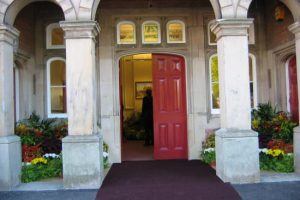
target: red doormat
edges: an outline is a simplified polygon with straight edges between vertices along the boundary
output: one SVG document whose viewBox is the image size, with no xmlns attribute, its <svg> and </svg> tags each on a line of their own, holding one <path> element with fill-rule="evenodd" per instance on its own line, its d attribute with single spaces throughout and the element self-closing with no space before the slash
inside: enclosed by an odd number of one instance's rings
<svg viewBox="0 0 300 200">
<path fill-rule="evenodd" d="M 113 165 L 105 179 L 97 195 L 97 200 L 217 200 L 221 199 L 228 200 L 240 200 L 241 198 L 231 185 L 223 182 L 215 175 L 215 171 L 207 165 L 199 161 L 173 160 L 164 160 L 162 161 L 144 161 L 124 162 L 121 164 L 113 164 Z"/>
</svg>

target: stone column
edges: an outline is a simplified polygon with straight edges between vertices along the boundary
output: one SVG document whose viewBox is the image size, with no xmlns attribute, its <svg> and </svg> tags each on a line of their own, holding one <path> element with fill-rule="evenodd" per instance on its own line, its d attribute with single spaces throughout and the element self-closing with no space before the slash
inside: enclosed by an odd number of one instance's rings
<svg viewBox="0 0 300 200">
<path fill-rule="evenodd" d="M 101 29 L 95 21 L 64 21 L 59 23 L 65 32 L 66 48 L 66 58 L 67 102 L 68 124 L 69 135 L 63 139 L 63 166 L 64 188 L 99 188 L 101 184 L 103 175 L 102 150 L 102 139 L 98 130 L 97 131 L 96 107 L 95 52 L 95 38 Z"/>
<path fill-rule="evenodd" d="M 300 21 L 298 21 L 293 24 L 289 26 L 289 30 L 293 33 L 295 34 L 295 39 L 296 53 L 297 71 L 298 92 L 298 98 L 299 104 L 297 105 L 300 105 L 300 62 Z M 294 140 L 293 138 L 294 144 L 294 160 L 295 172 L 300 173 L 300 126 L 294 128 Z"/>
<path fill-rule="evenodd" d="M 216 21 L 211 28 L 217 37 L 217 43 L 219 67 L 220 94 L 221 128 L 216 134 L 216 168 L 217 174 L 224 182 L 239 183 L 251 183 L 260 181 L 259 157 L 258 140 L 257 133 L 251 130 L 251 112 L 250 97 L 249 74 L 248 41 L 248 29 L 253 22 L 251 19 L 222 19 Z"/>
<path fill-rule="evenodd" d="M 21 149 L 20 138 L 14 135 L 14 104 L 13 89 L 14 85 L 13 81 L 14 51 L 14 46 L 15 42 L 19 35 L 19 32 L 15 29 L 4 25 L 0 25 L 0 92 L 0 99 L 1 103 L 0 114 L 0 190 L 10 190 L 16 186 L 20 183 L 21 161 Z"/>
</svg>

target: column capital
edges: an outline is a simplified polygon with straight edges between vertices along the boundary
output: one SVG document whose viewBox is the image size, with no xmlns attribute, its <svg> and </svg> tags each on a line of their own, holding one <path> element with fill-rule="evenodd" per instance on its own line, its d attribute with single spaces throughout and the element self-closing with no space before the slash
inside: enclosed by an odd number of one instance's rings
<svg viewBox="0 0 300 200">
<path fill-rule="evenodd" d="M 16 41 L 18 38 L 20 33 L 16 28 L 7 26 L 3 24 L 1 24 L 0 27 L 0 41 L 2 42 L 6 42 L 13 46 L 16 45 Z"/>
<path fill-rule="evenodd" d="M 100 31 L 101 30 L 99 24 L 95 21 L 61 21 L 60 24 L 61 28 L 64 30 L 65 34 L 65 39 L 86 39 L 88 38 L 95 39 L 95 38 Z"/>
<path fill-rule="evenodd" d="M 248 36 L 248 30 L 250 26 L 253 22 L 253 19 L 218 19 L 220 20 L 215 20 L 211 27 L 211 30 L 216 34 L 217 40 L 224 36 Z"/>
<path fill-rule="evenodd" d="M 295 38 L 298 39 L 300 39 L 300 21 L 298 21 L 294 23 L 289 26 L 288 28 L 294 35 L 295 33 Z"/>
</svg>

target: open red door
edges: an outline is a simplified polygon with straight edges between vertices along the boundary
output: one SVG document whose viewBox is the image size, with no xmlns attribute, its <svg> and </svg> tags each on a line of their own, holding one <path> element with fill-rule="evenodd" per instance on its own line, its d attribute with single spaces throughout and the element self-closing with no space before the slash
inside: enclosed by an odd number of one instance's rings
<svg viewBox="0 0 300 200">
<path fill-rule="evenodd" d="M 295 57 L 291 58 L 288 64 L 289 83 L 289 87 L 290 93 L 289 95 L 290 99 L 289 99 L 292 121 L 298 124 L 299 122 L 299 116 L 298 97 L 298 91 L 297 76 L 296 57 L 294 56 Z"/>
<path fill-rule="evenodd" d="M 187 159 L 187 123 L 186 100 L 185 61 L 183 57 L 170 55 L 153 54 L 153 92 L 154 126 L 154 159 Z"/>
</svg>

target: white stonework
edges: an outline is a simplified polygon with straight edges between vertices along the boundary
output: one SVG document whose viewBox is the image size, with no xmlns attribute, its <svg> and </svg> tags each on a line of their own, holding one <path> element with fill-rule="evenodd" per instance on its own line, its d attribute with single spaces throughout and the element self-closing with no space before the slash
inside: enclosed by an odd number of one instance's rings
<svg viewBox="0 0 300 200">
<path fill-rule="evenodd" d="M 293 24 L 289 26 L 289 30 L 293 33 L 295 34 L 295 40 L 296 52 L 297 70 L 297 79 L 299 84 L 300 82 L 300 21 L 298 21 Z M 294 136 L 293 141 L 294 139 L 294 161 L 295 171 L 299 173 L 300 173 L 300 128 L 299 126 L 294 129 Z M 298 101 L 299 101 L 298 105 L 300 105 L 300 87 L 298 83 Z"/>
<path fill-rule="evenodd" d="M 59 23 L 65 32 L 66 45 L 67 91 L 68 128 L 68 136 L 63 139 L 63 162 L 64 188 L 99 188 L 101 184 L 103 176 L 102 161 L 102 139 L 97 127 L 96 102 L 96 96 L 95 49 L 95 36 L 99 33 L 100 29 L 97 23 L 93 21 L 75 21 L 69 22 L 66 21 Z"/>
<path fill-rule="evenodd" d="M 21 145 L 20 138 L 16 136 L 7 136 L 5 137 L 0 137 L 0 150 L 1 154 L 0 155 L 0 191 L 11 190 L 15 187 L 20 184 L 21 170 Z"/>
<path fill-rule="evenodd" d="M 259 181 L 259 170 L 258 141 L 257 134 L 251 130 L 251 114 L 250 99 L 249 76 L 248 43 L 247 30 L 250 26 L 253 20 L 217 20 L 212 28 L 217 37 L 219 68 L 220 94 L 221 128 L 216 135 L 216 155 L 217 175 L 224 181 L 234 183 L 249 183 Z"/>
<path fill-rule="evenodd" d="M 248 183 L 253 183 L 260 182 L 260 172 L 258 160 L 259 156 L 257 134 L 256 132 L 250 130 L 246 131 L 229 129 L 220 129 L 216 134 L 216 150 L 217 156 L 216 167 L 217 175 L 225 182 L 229 182 L 237 184 Z"/>
<path fill-rule="evenodd" d="M 14 187 L 20 183 L 21 161 L 21 149 L 20 138 L 14 135 L 14 117 L 13 76 L 13 71 L 14 61 L 13 57 L 14 49 L 19 33 L 16 29 L 7 27 L 2 25 L 0 28 L 0 95 L 0 100 L 1 104 L 0 111 L 0 170 L 0 190 L 10 190 Z"/>
<path fill-rule="evenodd" d="M 65 32 L 66 46 L 66 60 L 67 98 L 68 126 L 69 135 L 89 135 L 94 134 L 97 128 L 96 111 L 96 95 L 95 50 L 95 36 L 99 33 L 100 29 L 97 23 L 93 21 L 78 21 L 68 22 L 61 22 L 61 26 Z"/>
<path fill-rule="evenodd" d="M 103 164 L 102 139 L 100 135 L 92 135 L 86 136 L 68 136 L 63 139 L 63 173 L 64 179 L 63 177 L 64 188 L 69 189 L 99 189 L 101 185 L 103 178 Z"/>
</svg>

